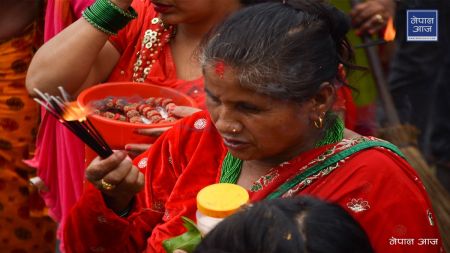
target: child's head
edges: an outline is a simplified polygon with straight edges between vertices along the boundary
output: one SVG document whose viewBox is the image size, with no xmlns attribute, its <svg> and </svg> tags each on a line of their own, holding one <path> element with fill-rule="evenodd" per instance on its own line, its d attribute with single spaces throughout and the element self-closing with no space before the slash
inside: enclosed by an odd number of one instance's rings
<svg viewBox="0 0 450 253">
<path fill-rule="evenodd" d="M 305 252 L 326 253 L 353 253 L 373 252 L 369 241 L 364 231 L 356 221 L 340 206 L 309 197 L 296 197 L 298 198 L 266 200 L 247 206 L 237 213 L 231 216 L 222 222 L 206 236 L 194 253 L 202 253 L 227 252 L 232 253 L 301 253 Z"/>
</svg>

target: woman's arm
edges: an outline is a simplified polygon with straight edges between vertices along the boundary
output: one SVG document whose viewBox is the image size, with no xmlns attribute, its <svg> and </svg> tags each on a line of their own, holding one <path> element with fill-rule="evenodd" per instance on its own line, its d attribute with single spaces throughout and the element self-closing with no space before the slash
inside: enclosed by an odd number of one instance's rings
<svg viewBox="0 0 450 253">
<path fill-rule="evenodd" d="M 109 75 L 118 61 L 120 56 L 119 52 L 112 44 L 108 42 L 109 35 L 97 29 L 83 18 L 79 19 L 45 44 L 38 50 L 31 63 L 28 71 L 26 83 L 28 91 L 34 96 L 33 88 L 37 88 L 45 92 L 52 93 L 58 93 L 57 86 L 63 86 L 70 94 L 75 94 L 83 89 L 92 85 L 106 80 Z M 131 4 L 132 0 L 112 0 L 113 3 L 126 11 Z"/>
<path fill-rule="evenodd" d="M 122 183 L 117 183 L 120 179 L 114 179 L 113 175 L 103 176 L 112 169 L 90 168 L 88 178 L 92 183 L 88 183 L 86 189 L 66 220 L 64 228 L 64 243 L 66 252 L 108 252 L 112 253 L 141 252 L 164 252 L 161 244 L 163 240 L 182 234 L 185 230 L 179 217 L 184 216 L 194 219 L 197 192 L 205 186 L 215 182 L 223 155 L 222 145 L 218 146 L 221 138 L 213 127 L 211 121 L 207 121 L 204 129 L 195 127 L 195 122 L 206 120 L 206 112 L 201 112 L 180 122 L 158 139 L 149 150 L 134 160 L 134 165 L 145 174 L 145 186 L 143 190 L 136 194 L 127 217 L 119 217 L 127 201 L 132 194 L 122 197 L 118 193 L 134 193 L 119 187 Z M 101 176 L 109 183 L 117 185 L 115 189 L 108 192 L 96 190 L 94 186 L 101 188 Z M 123 201 L 115 202 L 113 207 L 112 202 L 105 199 L 105 194 L 113 194 Z M 116 152 L 120 156 L 112 159 L 120 160 L 124 157 Z M 100 164 L 98 159 L 95 164 Z M 129 168 L 125 165 L 122 169 Z"/>
<path fill-rule="evenodd" d="M 58 93 L 57 87 L 62 86 L 69 92 L 73 94 L 77 93 L 82 87 L 88 87 L 94 84 L 105 80 L 117 62 L 120 56 L 119 52 L 107 41 L 109 36 L 107 34 L 96 29 L 83 18 L 79 19 L 41 47 L 32 60 L 27 75 L 26 84 L 30 94 L 34 94 L 34 87 L 42 91 L 55 94 Z"/>
</svg>

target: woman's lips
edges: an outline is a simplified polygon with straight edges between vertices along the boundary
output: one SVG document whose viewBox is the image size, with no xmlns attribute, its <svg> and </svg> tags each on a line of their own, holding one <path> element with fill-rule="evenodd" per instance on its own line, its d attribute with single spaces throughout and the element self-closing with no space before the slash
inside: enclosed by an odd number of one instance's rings
<svg viewBox="0 0 450 253">
<path fill-rule="evenodd" d="M 249 143 L 235 139 L 227 138 L 223 138 L 225 146 L 231 149 L 238 150 L 246 148 L 249 144 Z"/>
<path fill-rule="evenodd" d="M 165 13 L 169 11 L 173 6 L 171 5 L 164 4 L 156 2 L 153 1 L 152 3 L 154 6 L 154 8 L 156 12 L 164 14 Z"/>
</svg>

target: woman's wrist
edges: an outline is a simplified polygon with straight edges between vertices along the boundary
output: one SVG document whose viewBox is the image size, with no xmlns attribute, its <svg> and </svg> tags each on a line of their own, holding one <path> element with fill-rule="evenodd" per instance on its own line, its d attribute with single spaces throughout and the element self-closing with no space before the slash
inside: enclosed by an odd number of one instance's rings
<svg viewBox="0 0 450 253">
<path fill-rule="evenodd" d="M 102 193 L 106 206 L 119 216 L 124 217 L 128 215 L 128 214 L 131 210 L 134 203 L 134 196 L 128 197 L 113 197 L 103 194 Z"/>
<path fill-rule="evenodd" d="M 124 218 L 128 216 L 131 211 L 134 204 L 134 198 L 133 198 L 126 208 L 120 211 L 116 212 L 115 212 L 118 216 Z"/>
<path fill-rule="evenodd" d="M 137 17 L 137 14 L 134 9 L 129 5 L 126 10 L 123 9 L 110 0 L 97 0 L 90 6 L 86 8 L 82 14 L 83 18 L 87 21 L 93 26 L 99 30 L 109 35 L 115 35 L 133 19 Z"/>
</svg>

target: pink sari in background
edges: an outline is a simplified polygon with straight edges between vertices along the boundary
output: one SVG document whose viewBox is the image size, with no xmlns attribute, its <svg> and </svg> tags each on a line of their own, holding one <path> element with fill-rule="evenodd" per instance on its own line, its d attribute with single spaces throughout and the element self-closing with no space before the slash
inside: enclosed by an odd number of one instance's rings
<svg viewBox="0 0 450 253">
<path fill-rule="evenodd" d="M 52 38 L 66 27 L 76 20 L 81 16 L 82 11 L 95 0 L 47 0 L 47 4 L 45 16 L 45 23 L 44 38 L 45 42 Z"/>
<path fill-rule="evenodd" d="M 59 230 L 57 236 L 61 240 L 62 222 L 81 195 L 83 189 L 84 171 L 85 167 L 84 162 L 84 158 L 85 148 L 83 143 L 66 128 L 44 110 L 42 110 L 42 118 L 36 144 L 36 152 L 35 157 L 27 162 L 30 165 L 37 168 L 37 174 L 44 182 L 49 191 L 40 192 L 49 210 L 50 216 L 58 222 L 60 222 Z M 80 17 L 83 10 L 95 0 L 48 0 L 46 9 L 44 39 L 47 41 L 73 22 Z"/>
</svg>

